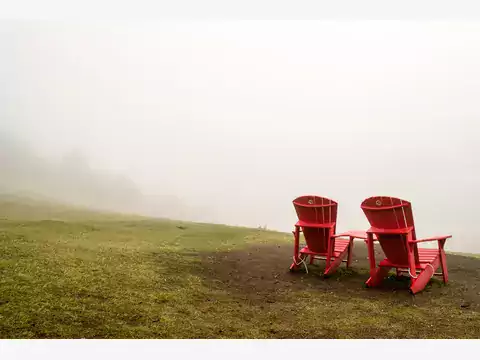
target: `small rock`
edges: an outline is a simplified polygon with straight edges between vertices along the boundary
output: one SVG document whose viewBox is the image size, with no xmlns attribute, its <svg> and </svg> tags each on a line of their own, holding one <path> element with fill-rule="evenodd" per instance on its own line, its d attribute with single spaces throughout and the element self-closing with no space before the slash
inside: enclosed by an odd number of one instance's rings
<svg viewBox="0 0 480 360">
<path fill-rule="evenodd" d="M 468 302 L 464 302 L 466 303 L 463 303 L 459 306 L 462 308 L 468 308 L 470 307 L 470 303 Z"/>
</svg>

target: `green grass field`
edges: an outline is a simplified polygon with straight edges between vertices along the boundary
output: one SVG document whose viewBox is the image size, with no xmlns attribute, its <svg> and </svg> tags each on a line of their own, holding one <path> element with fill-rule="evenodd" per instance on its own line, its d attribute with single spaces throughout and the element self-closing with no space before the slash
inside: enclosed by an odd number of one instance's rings
<svg viewBox="0 0 480 360">
<path fill-rule="evenodd" d="M 0 199 L 0 338 L 480 338 L 480 259 L 461 255 L 448 255 L 451 283 L 446 286 L 434 279 L 421 294 L 412 297 L 405 288 L 405 282 L 391 279 L 382 289 L 364 289 L 363 284 L 368 277 L 366 250 L 362 243 L 355 244 L 355 260 L 351 270 L 343 269 L 327 280 L 320 276 L 323 264 L 309 267 L 310 272 L 288 273 L 292 252 L 291 235 L 269 231 L 204 224 L 180 223 L 132 216 L 105 214 L 8 197 Z"/>
</svg>

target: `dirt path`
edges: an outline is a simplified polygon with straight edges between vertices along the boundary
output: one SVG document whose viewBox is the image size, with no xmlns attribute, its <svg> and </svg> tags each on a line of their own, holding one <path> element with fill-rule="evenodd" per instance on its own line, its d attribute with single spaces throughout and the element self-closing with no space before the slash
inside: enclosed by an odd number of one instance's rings
<svg viewBox="0 0 480 360">
<path fill-rule="evenodd" d="M 308 275 L 303 269 L 291 274 L 288 270 L 292 260 L 292 247 L 285 245 L 261 245 L 251 246 L 246 249 L 220 253 L 208 253 L 202 257 L 203 277 L 214 286 L 219 286 L 233 295 L 241 296 L 255 302 L 273 302 L 278 297 L 278 292 L 286 289 L 297 290 L 333 291 L 337 294 L 342 294 L 346 296 L 368 298 L 372 297 L 377 298 L 382 297 L 395 302 L 398 301 L 427 306 L 432 298 L 441 297 L 458 307 L 480 310 L 480 259 L 454 255 L 448 255 L 447 259 L 449 268 L 450 282 L 448 286 L 443 286 L 440 280 L 434 279 L 422 293 L 412 296 L 408 293 L 408 279 L 388 279 L 380 289 L 365 289 L 364 283 L 368 277 L 368 263 L 366 246 L 361 242 L 356 242 L 354 252 L 352 269 L 345 269 L 344 263 L 337 273 L 326 279 L 322 276 L 324 262 L 318 260 L 315 265 L 310 266 Z M 377 259 L 382 258 L 381 250 L 377 249 Z"/>
</svg>

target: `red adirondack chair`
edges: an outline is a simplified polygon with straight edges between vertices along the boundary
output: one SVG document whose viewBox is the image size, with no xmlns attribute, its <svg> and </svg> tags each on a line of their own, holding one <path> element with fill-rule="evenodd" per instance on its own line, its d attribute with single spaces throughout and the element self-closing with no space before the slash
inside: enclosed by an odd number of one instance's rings
<svg viewBox="0 0 480 360">
<path fill-rule="evenodd" d="M 335 234 L 338 204 L 334 201 L 326 198 L 308 195 L 296 198 L 293 202 L 299 221 L 295 224 L 294 237 L 294 251 L 293 262 L 290 268 L 291 271 L 295 270 L 303 263 L 308 273 L 308 269 L 306 261 L 309 256 L 311 265 L 315 259 L 321 259 L 326 261 L 326 268 L 323 274 L 328 275 L 333 274 L 342 262 L 346 262 L 346 266 L 349 267 L 351 262 L 354 238 L 363 235 L 352 233 Z M 303 233 L 307 245 L 299 250 L 300 240 L 300 233 Z M 348 237 L 344 240 L 342 237 Z"/>
<path fill-rule="evenodd" d="M 367 233 L 367 242 L 370 265 L 370 277 L 365 284 L 369 287 L 377 287 L 388 274 L 391 268 L 396 268 L 397 276 L 405 272 L 411 277 L 410 292 L 414 294 L 423 290 L 433 275 L 442 275 L 444 283 L 448 283 L 448 272 L 444 247 L 445 241 L 452 235 L 421 239 L 417 239 L 416 235 L 411 203 L 394 197 L 376 196 L 364 200 L 361 206 L 371 226 Z M 380 262 L 378 268 L 376 267 L 374 249 L 374 240 L 378 240 L 386 258 Z M 417 243 L 434 241 L 438 242 L 438 249 L 428 249 L 418 247 Z M 442 273 L 435 273 L 441 265 Z"/>
</svg>

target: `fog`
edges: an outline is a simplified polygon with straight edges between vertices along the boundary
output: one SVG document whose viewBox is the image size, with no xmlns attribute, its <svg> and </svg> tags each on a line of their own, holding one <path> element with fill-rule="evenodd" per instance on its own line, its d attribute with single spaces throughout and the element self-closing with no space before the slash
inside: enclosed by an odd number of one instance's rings
<svg viewBox="0 0 480 360">
<path fill-rule="evenodd" d="M 350 21 L 167 21 L 139 24 L 99 24 L 0 20 L 0 191 L 35 193 L 86 206 L 172 218 L 290 231 L 296 219 L 291 200 L 306 193 L 326 196 L 339 202 L 338 230 L 368 228 L 359 204 L 371 195 L 397 196 L 412 201 L 418 237 L 453 233 L 448 250 L 480 253 L 480 243 L 476 237 L 476 215 L 480 199 L 477 189 L 480 169 L 478 159 L 480 59 L 480 25 L 466 22 Z"/>
</svg>

